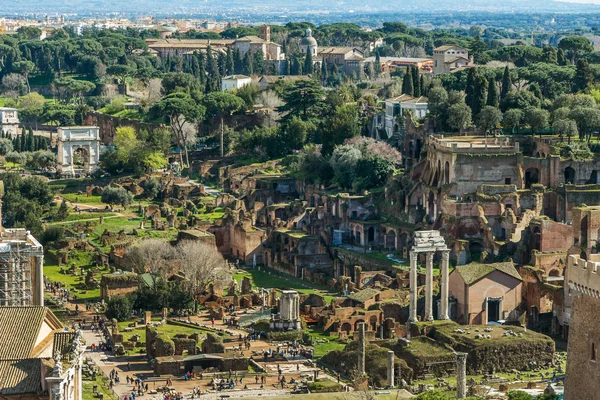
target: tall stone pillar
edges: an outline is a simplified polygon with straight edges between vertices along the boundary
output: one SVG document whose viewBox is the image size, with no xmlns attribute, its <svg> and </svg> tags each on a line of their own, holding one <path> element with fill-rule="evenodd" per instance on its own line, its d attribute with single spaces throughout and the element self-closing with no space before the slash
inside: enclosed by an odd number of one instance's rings
<svg viewBox="0 0 600 400">
<path fill-rule="evenodd" d="M 359 339 L 358 337 L 359 342 L 358 363 L 358 370 L 359 376 L 363 376 L 365 373 L 366 344 L 365 325 L 366 323 L 362 322 L 358 324 Z"/>
<path fill-rule="evenodd" d="M 43 263 L 44 255 L 35 256 L 34 268 L 35 280 L 35 287 L 33 291 L 34 292 L 33 299 L 34 300 L 33 305 L 44 306 L 44 288 L 43 267 Z"/>
<path fill-rule="evenodd" d="M 426 286 L 425 309 L 425 316 L 424 320 L 429 321 L 433 321 L 433 258 L 434 252 L 430 251 L 426 253 Z"/>
<path fill-rule="evenodd" d="M 414 252 L 410 252 L 410 271 L 409 275 L 410 285 L 410 298 L 409 313 L 409 317 L 408 321 L 412 323 L 417 322 L 417 261 L 418 253 Z"/>
<path fill-rule="evenodd" d="M 394 352 L 392 351 L 388 351 L 387 366 L 387 385 L 390 389 L 394 387 L 394 356 Z"/>
<path fill-rule="evenodd" d="M 461 399 L 466 398 L 467 392 L 466 367 L 467 353 L 456 353 L 456 365 L 457 381 L 456 394 L 457 392 L 456 398 Z"/>
<path fill-rule="evenodd" d="M 441 312 L 439 318 L 441 320 L 445 320 L 449 319 L 448 304 L 448 297 L 449 275 L 449 250 L 443 250 L 442 253 L 441 278 L 441 288 L 440 292 L 441 302 Z"/>
</svg>

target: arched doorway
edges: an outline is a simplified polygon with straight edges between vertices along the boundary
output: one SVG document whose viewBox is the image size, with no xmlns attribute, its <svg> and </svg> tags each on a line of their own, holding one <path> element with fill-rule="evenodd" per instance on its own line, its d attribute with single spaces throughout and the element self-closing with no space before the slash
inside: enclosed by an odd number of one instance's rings
<svg viewBox="0 0 600 400">
<path fill-rule="evenodd" d="M 483 245 L 479 242 L 470 242 L 469 245 L 469 249 L 471 257 L 471 261 L 475 262 L 477 261 L 481 261 L 481 257 L 484 250 Z"/>
<path fill-rule="evenodd" d="M 355 242 L 357 245 L 361 245 L 361 233 L 358 231 L 356 231 L 355 236 Z"/>
<path fill-rule="evenodd" d="M 398 251 L 403 253 L 404 249 L 406 248 L 407 240 L 407 233 L 405 232 L 403 233 L 401 233 L 398 238 L 398 245 L 397 249 Z"/>
<path fill-rule="evenodd" d="M 359 330 L 359 325 L 360 323 L 364 323 L 366 321 L 362 320 L 357 320 L 354 325 L 354 330 L 357 331 Z"/>
<path fill-rule="evenodd" d="M 449 184 L 450 182 L 449 173 L 450 175 L 450 166 L 448 161 L 445 162 L 444 173 L 444 182 L 445 184 Z"/>
<path fill-rule="evenodd" d="M 350 323 L 346 322 L 344 323 L 343 323 L 340 330 L 343 332 L 347 332 L 345 333 L 348 334 L 352 331 L 352 325 Z"/>
<path fill-rule="evenodd" d="M 86 148 L 82 147 L 78 147 L 73 150 L 73 161 L 74 169 L 80 169 L 86 172 L 89 170 L 90 162 L 90 157 L 89 152 Z"/>
<path fill-rule="evenodd" d="M 371 244 L 375 239 L 375 230 L 372 226 L 368 228 L 367 233 L 367 240 L 365 244 Z"/>
<path fill-rule="evenodd" d="M 567 167 L 566 169 L 565 167 L 564 173 L 565 183 L 568 184 L 574 184 L 575 182 L 575 170 L 571 167 Z"/>
<path fill-rule="evenodd" d="M 539 170 L 536 168 L 530 168 L 525 171 L 525 185 L 528 189 L 532 184 L 536 184 L 539 183 Z"/>
<path fill-rule="evenodd" d="M 390 229 L 386 234 L 385 239 L 385 246 L 387 249 L 394 250 L 396 249 L 396 234 L 394 230 Z"/>
</svg>

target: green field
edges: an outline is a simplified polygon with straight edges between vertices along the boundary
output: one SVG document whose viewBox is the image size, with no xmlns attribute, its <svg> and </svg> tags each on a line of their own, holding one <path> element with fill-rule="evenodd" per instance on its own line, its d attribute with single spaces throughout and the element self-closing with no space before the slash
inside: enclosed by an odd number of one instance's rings
<svg viewBox="0 0 600 400">
<path fill-rule="evenodd" d="M 97 398 L 93 391 L 93 386 L 97 385 L 99 393 L 103 393 L 103 398 L 109 400 L 118 400 L 114 394 L 108 387 L 108 380 L 102 373 L 98 373 L 95 382 L 88 378 L 84 378 L 82 381 L 82 396 L 83 400 L 95 400 L 99 399 Z"/>
<path fill-rule="evenodd" d="M 324 297 L 326 302 L 329 303 L 337 296 L 337 293 L 330 292 L 327 288 L 316 285 L 306 281 L 301 280 L 292 276 L 280 273 L 271 269 L 261 266 L 261 272 L 256 268 L 235 273 L 233 277 L 241 286 L 242 277 L 249 276 L 252 282 L 254 288 L 275 288 L 283 290 L 292 289 L 302 293 L 311 294 L 318 294 Z"/>
<path fill-rule="evenodd" d="M 77 287 L 85 282 L 85 275 L 73 275 L 61 273 L 61 270 L 67 270 L 68 266 L 48 265 L 44 265 L 44 275 L 49 280 L 53 282 L 64 282 L 69 290 L 80 299 L 90 301 L 98 301 L 100 297 L 100 289 L 88 290 L 82 290 Z M 83 266 L 86 270 L 92 267 L 91 262 L 92 264 L 91 253 L 76 252 L 75 256 L 69 256 L 69 265 L 74 262 L 78 267 Z M 104 274 L 110 272 L 108 269 L 101 269 L 99 273 Z M 100 280 L 100 276 L 96 276 L 96 280 Z"/>
</svg>

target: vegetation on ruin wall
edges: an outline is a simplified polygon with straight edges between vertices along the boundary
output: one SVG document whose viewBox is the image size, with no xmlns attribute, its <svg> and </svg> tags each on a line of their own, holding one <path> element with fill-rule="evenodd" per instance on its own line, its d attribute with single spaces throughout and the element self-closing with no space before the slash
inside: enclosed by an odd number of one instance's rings
<svg viewBox="0 0 600 400">
<path fill-rule="evenodd" d="M 369 381 L 376 387 L 385 386 L 387 373 L 387 357 L 388 349 L 380 347 L 374 344 L 368 343 L 366 346 L 366 361 L 365 359 L 366 372 L 369 377 Z M 351 376 L 357 368 L 358 356 L 358 341 L 351 341 L 343 351 L 332 351 L 322 357 L 321 361 L 336 370 L 341 371 L 344 376 Z M 401 369 L 402 378 L 408 380 L 412 378 L 413 371 L 404 360 L 396 357 L 394 361 L 395 370 Z"/>
<path fill-rule="evenodd" d="M 432 339 L 426 336 L 418 336 L 411 339 L 409 345 L 405 345 L 399 341 L 386 343 L 384 346 L 394 351 L 397 357 L 405 361 L 409 367 L 413 370 L 415 376 L 422 375 L 428 371 L 427 363 L 436 362 L 454 362 L 455 356 L 452 349 L 438 343 Z M 439 367 L 431 367 L 436 370 L 444 371 L 448 366 L 441 363 Z"/>
<path fill-rule="evenodd" d="M 450 346 L 457 351 L 469 353 L 468 364 L 469 372 L 494 370 L 499 371 L 508 371 L 513 369 L 524 370 L 531 368 L 530 362 L 535 359 L 540 367 L 552 363 L 555 347 L 554 341 L 548 336 L 515 326 L 472 326 L 462 329 L 470 331 L 470 334 L 454 332 L 459 327 L 449 324 L 441 325 L 432 327 L 429 335 L 440 343 Z M 492 339 L 476 339 L 475 337 L 478 333 L 491 335 Z M 520 336 L 504 335 L 508 331 L 514 332 Z M 493 332 L 484 332 L 484 328 L 492 328 Z"/>
</svg>

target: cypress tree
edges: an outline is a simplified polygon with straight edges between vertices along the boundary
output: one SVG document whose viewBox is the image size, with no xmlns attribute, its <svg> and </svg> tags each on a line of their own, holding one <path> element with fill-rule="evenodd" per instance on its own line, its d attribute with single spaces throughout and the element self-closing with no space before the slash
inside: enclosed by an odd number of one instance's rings
<svg viewBox="0 0 600 400">
<path fill-rule="evenodd" d="M 247 52 L 244 57 L 243 60 L 243 64 L 242 73 L 246 75 L 251 76 L 253 73 L 253 65 L 252 61 L 250 57 L 250 52 Z"/>
<path fill-rule="evenodd" d="M 313 62 L 312 55 L 310 51 L 307 51 L 303 69 L 305 74 L 307 75 L 312 73 L 313 69 Z"/>
<path fill-rule="evenodd" d="M 35 151 L 34 136 L 32 129 L 30 128 L 28 133 L 27 140 L 27 151 Z"/>
<path fill-rule="evenodd" d="M 512 86 L 512 85 L 509 68 L 506 65 L 504 72 L 502 83 L 500 98 L 502 101 L 506 96 L 510 91 Z"/>
<path fill-rule="evenodd" d="M 286 61 L 286 75 L 291 75 L 291 60 L 289 59 L 287 60 Z"/>
<path fill-rule="evenodd" d="M 19 135 L 17 135 L 12 139 L 13 145 L 13 147 L 16 152 L 20 152 L 20 139 Z"/>
<path fill-rule="evenodd" d="M 332 68 L 332 75 L 336 77 L 338 76 L 339 72 L 337 65 L 338 64 L 333 63 Z"/>
<path fill-rule="evenodd" d="M 488 83 L 488 89 L 486 105 L 496 107 L 499 105 L 498 92 L 495 79 L 491 77 Z"/>
<path fill-rule="evenodd" d="M 412 68 L 413 96 L 415 97 L 419 97 L 421 96 L 420 83 L 420 76 L 418 67 L 417 68 L 416 66 Z"/>
<path fill-rule="evenodd" d="M 230 47 L 227 48 L 226 59 L 226 74 L 230 75 L 234 74 L 235 69 L 234 66 L 234 57 Z"/>
<path fill-rule="evenodd" d="M 576 65 L 576 71 L 574 79 L 574 87 L 575 91 L 583 91 L 593 82 L 594 78 L 593 73 L 591 69 L 587 60 L 583 59 L 578 59 Z"/>
<path fill-rule="evenodd" d="M 234 71 L 235 74 L 241 74 L 243 71 L 243 59 L 240 52 L 238 48 L 236 46 L 233 51 Z"/>
<path fill-rule="evenodd" d="M 381 64 L 380 57 L 379 53 L 376 53 L 375 59 L 374 72 L 375 77 L 379 77 L 381 73 Z"/>
<path fill-rule="evenodd" d="M 557 59 L 558 65 L 562 66 L 567 65 L 567 60 L 563 49 L 561 48 L 559 48 L 557 54 Z"/>
<path fill-rule="evenodd" d="M 413 75 L 411 71 L 409 71 L 404 75 L 402 87 L 402 92 L 405 94 L 411 95 L 411 97 L 414 93 L 413 79 Z"/>
<path fill-rule="evenodd" d="M 473 119 L 477 118 L 476 117 L 486 105 L 488 81 L 482 74 L 478 73 L 475 80 L 475 90 L 473 98 L 473 102 L 471 106 L 472 110 Z"/>
<path fill-rule="evenodd" d="M 324 60 L 322 60 L 321 63 L 321 79 L 324 81 L 328 80 L 327 79 L 328 74 L 328 70 L 326 64 Z"/>
<path fill-rule="evenodd" d="M 25 128 L 23 128 L 21 134 L 19 148 L 20 146 L 20 151 L 24 152 L 27 151 L 27 137 Z"/>
<path fill-rule="evenodd" d="M 426 97 L 427 93 L 425 86 L 424 76 L 421 75 L 420 82 L 420 87 L 421 95 Z"/>
</svg>

